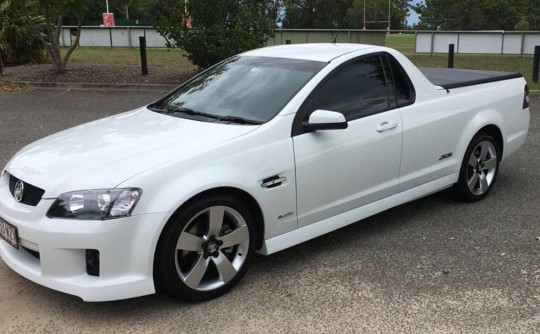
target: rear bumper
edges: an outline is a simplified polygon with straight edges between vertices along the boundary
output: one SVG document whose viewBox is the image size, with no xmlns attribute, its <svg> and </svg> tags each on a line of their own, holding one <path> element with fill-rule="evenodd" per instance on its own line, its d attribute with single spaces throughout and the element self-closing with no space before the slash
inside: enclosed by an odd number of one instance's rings
<svg viewBox="0 0 540 334">
<path fill-rule="evenodd" d="M 503 160 L 505 159 L 514 153 L 524 145 L 526 141 L 530 124 L 530 114 L 528 109 L 522 110 L 523 114 L 522 117 L 517 118 L 512 125 L 515 132 L 508 136 L 505 143 L 504 147 Z"/>
</svg>

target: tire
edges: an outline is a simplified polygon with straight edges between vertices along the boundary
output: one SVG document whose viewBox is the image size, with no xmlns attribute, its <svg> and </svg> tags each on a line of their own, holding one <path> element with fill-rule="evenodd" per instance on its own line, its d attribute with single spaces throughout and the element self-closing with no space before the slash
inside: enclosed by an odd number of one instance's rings
<svg viewBox="0 0 540 334">
<path fill-rule="evenodd" d="M 493 136 L 485 133 L 481 133 L 473 138 L 466 151 L 461 167 L 458 181 L 454 187 L 456 193 L 459 198 L 468 202 L 475 202 L 481 200 L 486 197 L 491 190 L 496 180 L 499 170 L 499 165 L 501 157 L 501 150 L 497 142 Z"/>
<path fill-rule="evenodd" d="M 156 250 L 155 267 L 155 275 L 156 285 L 180 299 L 194 301 L 202 301 L 211 299 L 221 296 L 234 287 L 246 272 L 253 254 L 255 246 L 255 229 L 254 216 L 251 211 L 244 203 L 237 199 L 223 196 L 209 196 L 190 203 L 179 211 L 166 226 L 162 233 Z"/>
</svg>

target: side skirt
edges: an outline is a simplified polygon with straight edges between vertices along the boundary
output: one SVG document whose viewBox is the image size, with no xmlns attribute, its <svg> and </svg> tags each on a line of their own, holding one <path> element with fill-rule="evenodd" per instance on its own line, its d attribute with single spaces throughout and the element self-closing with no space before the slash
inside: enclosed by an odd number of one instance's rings
<svg viewBox="0 0 540 334">
<path fill-rule="evenodd" d="M 298 229 L 263 241 L 263 247 L 257 252 L 264 255 L 268 255 L 296 245 L 351 224 L 386 210 L 397 206 L 431 194 L 452 186 L 458 179 L 459 174 L 455 173 L 444 177 L 380 200 L 346 212 Z"/>
</svg>

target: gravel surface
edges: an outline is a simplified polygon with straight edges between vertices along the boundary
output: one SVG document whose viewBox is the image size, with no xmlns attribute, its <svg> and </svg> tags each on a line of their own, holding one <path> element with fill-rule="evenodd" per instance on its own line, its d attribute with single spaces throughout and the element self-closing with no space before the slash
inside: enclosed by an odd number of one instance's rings
<svg viewBox="0 0 540 334">
<path fill-rule="evenodd" d="M 177 68 L 149 67 L 149 75 L 142 76 L 140 66 L 128 65 L 112 65 L 84 64 L 70 63 L 66 72 L 61 74 L 57 74 L 52 72 L 50 64 L 32 64 L 3 68 L 3 74 L 0 78 L 0 91 L 16 91 L 21 90 L 20 86 L 13 83 L 19 81 L 42 82 L 81 83 L 131 84 L 161 84 L 174 85 L 182 83 L 193 75 L 195 71 Z"/>
<path fill-rule="evenodd" d="M 238 286 L 227 295 L 207 303 L 185 303 L 161 294 L 108 303 L 84 303 L 80 299 L 39 286 L 17 274 L 0 259 L 0 333 L 243 333 L 486 333 L 539 333 L 540 325 L 540 177 L 540 98 L 531 100 L 531 126 L 526 145 L 502 164 L 497 183 L 489 196 L 481 202 L 468 204 L 456 201 L 444 191 L 378 214 L 365 220 L 270 256 L 256 256 L 250 269 Z M 69 127 L 143 105 L 159 98 L 159 93 L 142 93 L 39 90 L 19 93 L 0 93 L 0 166 L 4 166 L 16 151 L 34 140 Z"/>
</svg>

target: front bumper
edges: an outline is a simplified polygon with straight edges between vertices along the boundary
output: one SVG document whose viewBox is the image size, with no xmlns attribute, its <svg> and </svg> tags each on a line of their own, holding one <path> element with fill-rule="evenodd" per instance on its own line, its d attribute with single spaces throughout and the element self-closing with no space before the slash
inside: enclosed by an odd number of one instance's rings
<svg viewBox="0 0 540 334">
<path fill-rule="evenodd" d="M 125 218 L 101 221 L 88 221 L 61 219 L 49 219 L 45 215 L 53 200 L 42 199 L 36 207 L 28 206 L 15 201 L 8 188 L 6 177 L 1 177 L 0 182 L 0 217 L 18 228 L 20 248 L 16 249 L 0 238 L 0 256 L 8 266 L 21 275 L 32 281 L 49 288 L 77 296 L 86 301 L 106 301 L 130 298 L 154 293 L 153 270 L 153 262 L 154 252 L 161 228 L 167 218 L 167 213 L 161 213 L 138 215 Z M 93 276 L 87 272 L 87 250 L 99 250 L 99 276 Z"/>
</svg>

